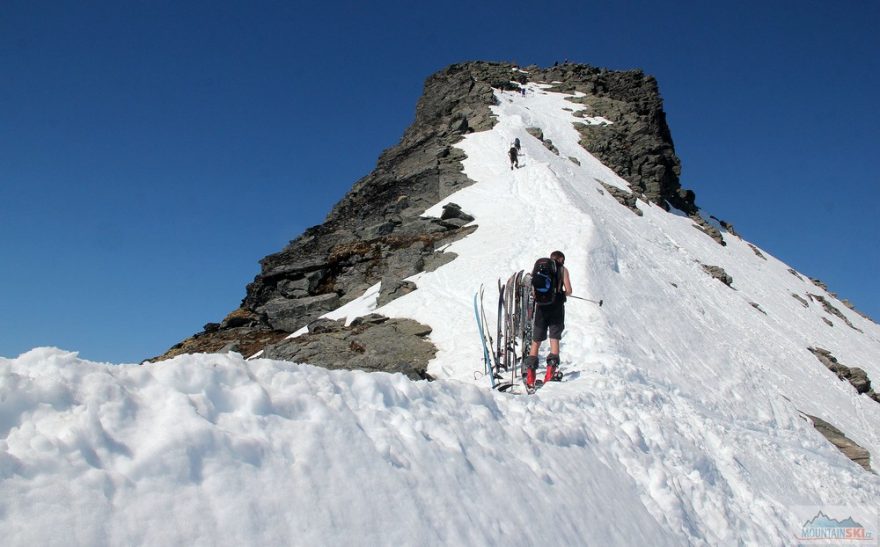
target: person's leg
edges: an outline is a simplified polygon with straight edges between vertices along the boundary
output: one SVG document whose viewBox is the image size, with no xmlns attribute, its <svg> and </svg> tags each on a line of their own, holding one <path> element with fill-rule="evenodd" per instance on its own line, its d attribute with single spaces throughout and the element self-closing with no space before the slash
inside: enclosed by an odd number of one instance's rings
<svg viewBox="0 0 880 547">
<path fill-rule="evenodd" d="M 546 359 L 546 368 L 544 382 L 545 383 L 552 381 L 556 378 L 556 374 L 559 364 L 559 340 L 554 339 L 550 339 L 550 344 L 551 350 Z"/>
<path fill-rule="evenodd" d="M 523 362 L 523 372 L 527 378 L 526 382 L 529 386 L 534 385 L 536 378 L 536 372 L 538 361 L 538 356 L 541 344 L 548 336 L 548 317 L 543 308 L 539 307 L 535 312 L 532 334 L 533 337 L 530 348 L 529 355 Z M 552 315 L 548 316 L 552 319 Z"/>
<path fill-rule="evenodd" d="M 546 360 L 545 383 L 555 379 L 560 360 L 560 341 L 564 327 L 564 307 L 560 305 L 554 312 L 552 322 L 548 327 L 549 334 L 550 350 Z"/>
<path fill-rule="evenodd" d="M 543 341 L 547 339 L 549 330 L 549 325 L 543 309 L 542 307 L 538 306 L 535 312 L 533 320 L 532 338 L 529 356 L 537 356 L 539 352 L 539 348 Z"/>
<path fill-rule="evenodd" d="M 526 378 L 526 382 L 527 386 L 532 386 L 535 384 L 537 373 L 536 373 L 538 362 L 538 354 L 541 343 L 540 341 L 532 341 L 529 354 L 524 360 L 522 373 Z"/>
</svg>

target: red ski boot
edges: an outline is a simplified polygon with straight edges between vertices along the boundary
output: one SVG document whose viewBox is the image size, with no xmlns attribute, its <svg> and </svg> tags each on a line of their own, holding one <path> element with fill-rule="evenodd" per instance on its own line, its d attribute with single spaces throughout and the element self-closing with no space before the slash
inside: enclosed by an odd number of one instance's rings
<svg viewBox="0 0 880 547">
<path fill-rule="evenodd" d="M 530 389 L 534 389 L 536 380 L 536 370 L 532 368 L 527 369 L 526 382 L 526 387 Z"/>
</svg>

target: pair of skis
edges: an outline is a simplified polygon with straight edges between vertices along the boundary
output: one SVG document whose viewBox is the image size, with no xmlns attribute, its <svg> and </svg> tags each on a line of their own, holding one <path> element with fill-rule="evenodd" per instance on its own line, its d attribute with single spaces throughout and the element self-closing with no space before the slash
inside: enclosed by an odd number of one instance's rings
<svg viewBox="0 0 880 547">
<path fill-rule="evenodd" d="M 489 331 L 483 306 L 483 300 L 484 288 L 481 284 L 479 291 L 474 296 L 473 303 L 475 318 L 477 323 L 483 351 L 484 374 L 489 377 L 492 388 L 495 389 L 495 370 L 497 367 L 497 355 L 490 349 L 493 344 Z"/>
<path fill-rule="evenodd" d="M 519 384 L 524 360 L 530 349 L 535 305 L 531 285 L 531 275 L 521 270 L 515 273 L 503 284 L 498 280 L 499 297 L 498 301 L 497 324 L 494 341 L 491 335 L 483 304 L 484 287 L 482 285 L 474 298 L 474 310 L 483 349 L 484 374 L 489 377 L 491 387 L 500 391 L 512 391 L 513 387 Z"/>
</svg>

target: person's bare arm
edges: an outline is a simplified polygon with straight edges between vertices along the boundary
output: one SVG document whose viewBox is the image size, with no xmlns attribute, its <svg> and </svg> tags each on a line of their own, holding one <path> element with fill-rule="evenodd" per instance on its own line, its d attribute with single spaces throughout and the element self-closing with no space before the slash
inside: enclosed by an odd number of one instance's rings
<svg viewBox="0 0 880 547">
<path fill-rule="evenodd" d="M 571 284 L 570 280 L 569 271 L 566 267 L 563 270 L 563 280 L 564 290 L 566 295 L 570 295 L 573 293 Z"/>
</svg>

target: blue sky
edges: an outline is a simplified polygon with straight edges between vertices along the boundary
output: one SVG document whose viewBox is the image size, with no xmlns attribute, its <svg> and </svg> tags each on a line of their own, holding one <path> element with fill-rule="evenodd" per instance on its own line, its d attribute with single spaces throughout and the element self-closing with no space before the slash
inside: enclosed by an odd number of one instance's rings
<svg viewBox="0 0 880 547">
<path fill-rule="evenodd" d="M 412 2 L 40 2 L 7 0 L 0 11 L 0 186 L 0 356 L 12 357 L 35 346 L 51 345 L 80 352 L 85 359 L 133 363 L 159 353 L 237 307 L 262 258 L 321 221 L 355 181 L 370 172 L 382 150 L 396 144 L 410 122 L 426 76 L 452 63 L 480 59 L 546 65 L 566 59 L 614 69 L 641 68 L 658 78 L 677 153 L 683 163 L 682 184 L 694 190 L 704 211 L 731 222 L 743 236 L 806 274 L 817 277 L 876 319 L 880 319 L 880 293 L 873 284 L 880 269 L 875 222 L 880 212 L 880 180 L 876 166 L 880 137 L 877 92 L 880 86 L 880 5 L 877 1 L 669 2 L 446 2 L 420 5 Z"/>
</svg>

